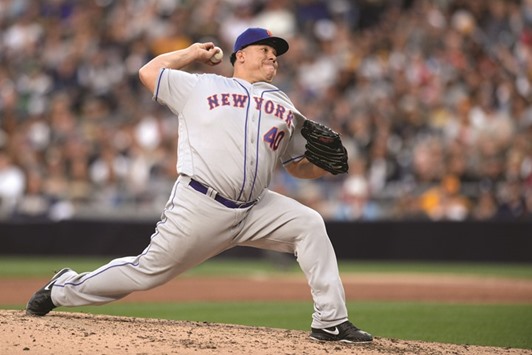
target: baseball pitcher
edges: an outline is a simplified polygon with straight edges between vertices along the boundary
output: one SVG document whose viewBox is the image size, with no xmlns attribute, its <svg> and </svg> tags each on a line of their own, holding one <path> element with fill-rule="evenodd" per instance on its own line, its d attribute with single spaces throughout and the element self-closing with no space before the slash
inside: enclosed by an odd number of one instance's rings
<svg viewBox="0 0 532 355">
<path fill-rule="evenodd" d="M 230 59 L 235 69 L 232 77 L 187 72 L 182 69 L 194 62 L 217 65 L 222 53 L 213 43 L 195 43 L 187 48 L 159 55 L 142 67 L 139 72 L 141 82 L 152 94 L 155 101 L 168 107 L 177 117 L 179 128 L 177 179 L 149 244 L 140 255 L 115 259 L 92 272 L 78 273 L 68 268 L 62 269 L 41 289 L 34 294 L 27 305 L 27 314 L 43 316 L 56 307 L 104 304 L 120 299 L 135 291 L 155 288 L 208 259 L 236 246 L 248 246 L 294 254 L 308 281 L 314 304 L 310 337 L 315 340 L 353 343 L 372 342 L 372 336 L 356 327 L 348 319 L 343 286 L 339 274 L 335 253 L 327 234 L 323 218 L 315 211 L 292 199 L 267 189 L 279 160 L 291 175 L 302 179 L 318 178 L 328 173 L 339 174 L 348 172 L 347 154 L 338 134 L 327 127 L 306 119 L 285 94 L 272 84 L 278 68 L 278 58 L 290 48 L 286 41 L 261 28 L 249 28 L 237 38 Z"/>
</svg>

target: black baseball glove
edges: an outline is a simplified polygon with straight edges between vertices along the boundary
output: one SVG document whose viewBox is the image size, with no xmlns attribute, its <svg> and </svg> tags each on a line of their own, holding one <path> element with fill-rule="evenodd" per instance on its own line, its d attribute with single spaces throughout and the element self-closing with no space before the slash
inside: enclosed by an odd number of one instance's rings
<svg viewBox="0 0 532 355">
<path fill-rule="evenodd" d="M 305 120 L 301 132 L 304 138 L 307 140 L 305 156 L 310 162 L 327 171 L 334 175 L 348 172 L 348 158 L 347 151 L 341 142 L 340 135 L 325 125 L 309 120 Z"/>
</svg>

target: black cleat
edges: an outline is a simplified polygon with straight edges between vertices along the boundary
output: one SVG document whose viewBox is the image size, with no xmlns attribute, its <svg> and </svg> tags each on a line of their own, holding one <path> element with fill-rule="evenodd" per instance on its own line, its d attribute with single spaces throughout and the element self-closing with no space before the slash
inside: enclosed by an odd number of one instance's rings
<svg viewBox="0 0 532 355">
<path fill-rule="evenodd" d="M 33 294 L 26 307 L 26 314 L 34 316 L 43 316 L 50 312 L 52 309 L 56 308 L 51 299 L 51 290 L 56 281 L 59 277 L 67 272 L 72 270 L 68 268 L 64 268 L 57 272 L 47 284 L 43 287 Z"/>
<path fill-rule="evenodd" d="M 373 341 L 373 336 L 365 331 L 359 329 L 349 321 L 345 321 L 339 325 L 332 327 L 322 329 L 312 328 L 312 331 L 310 335 L 310 339 L 321 341 L 336 341 L 348 343 L 368 343 Z"/>
</svg>

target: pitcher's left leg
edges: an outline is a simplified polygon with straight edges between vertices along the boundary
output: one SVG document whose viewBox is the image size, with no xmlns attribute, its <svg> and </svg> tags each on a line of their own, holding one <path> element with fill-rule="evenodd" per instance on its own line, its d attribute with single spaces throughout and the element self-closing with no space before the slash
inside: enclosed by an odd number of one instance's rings
<svg viewBox="0 0 532 355">
<path fill-rule="evenodd" d="M 313 210 L 290 198 L 268 190 L 261 199 L 249 212 L 241 232 L 238 236 L 238 244 L 283 252 L 293 253 L 306 277 L 311 290 L 314 303 L 314 308 L 312 328 L 324 328 L 337 325 L 347 320 L 348 315 L 345 300 L 344 289 L 339 274 L 335 252 L 327 234 L 324 222 L 320 214 Z"/>
</svg>

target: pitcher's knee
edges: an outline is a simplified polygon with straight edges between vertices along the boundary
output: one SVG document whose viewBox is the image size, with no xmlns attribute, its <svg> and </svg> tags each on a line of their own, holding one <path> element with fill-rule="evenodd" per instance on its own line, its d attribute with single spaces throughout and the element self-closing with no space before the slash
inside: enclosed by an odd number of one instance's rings
<svg viewBox="0 0 532 355">
<path fill-rule="evenodd" d="M 312 234 L 326 234 L 325 222 L 322 216 L 316 211 L 309 208 L 303 213 L 299 219 L 297 224 L 302 234 L 308 234 L 309 232 Z"/>
</svg>

